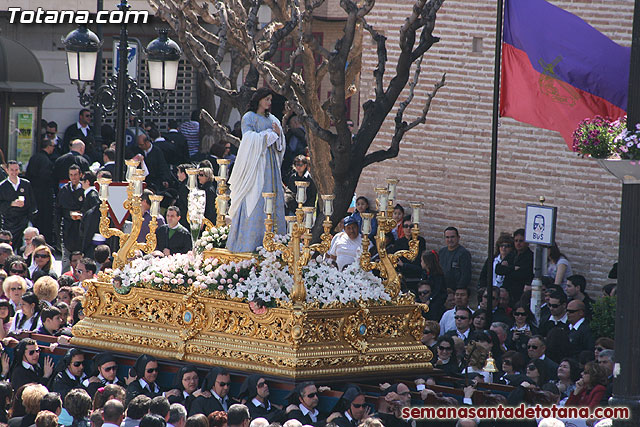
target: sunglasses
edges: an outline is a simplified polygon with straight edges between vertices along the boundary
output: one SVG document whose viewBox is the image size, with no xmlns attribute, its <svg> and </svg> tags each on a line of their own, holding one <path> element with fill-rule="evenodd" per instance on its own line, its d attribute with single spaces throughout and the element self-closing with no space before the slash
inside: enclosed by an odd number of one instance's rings
<svg viewBox="0 0 640 427">
<path fill-rule="evenodd" d="M 537 369 L 535 365 L 528 365 L 527 368 L 527 370 L 535 370 Z"/>
<path fill-rule="evenodd" d="M 526 316 L 526 313 L 524 312 L 514 312 L 514 316 Z"/>
<path fill-rule="evenodd" d="M 229 386 L 232 384 L 229 382 L 218 382 L 217 380 L 217 385 L 218 383 L 220 387 L 224 387 Z"/>
<path fill-rule="evenodd" d="M 40 353 L 40 349 L 38 348 L 37 349 L 31 350 L 30 350 L 26 353 L 30 356 L 31 356 L 37 353 Z"/>
<path fill-rule="evenodd" d="M 21 291 L 24 289 L 20 287 L 17 288 L 10 288 L 10 291 Z"/>
<path fill-rule="evenodd" d="M 36 254 L 35 253 L 34 258 L 49 258 L 49 255 L 47 254 Z"/>
<path fill-rule="evenodd" d="M 447 347 L 439 346 L 438 349 L 442 351 L 451 351 L 452 349 L 452 347 Z"/>
<path fill-rule="evenodd" d="M 354 408 L 358 409 L 363 407 L 364 406 L 366 405 L 364 404 L 357 404 L 353 403 L 351 404 Z"/>
<path fill-rule="evenodd" d="M 599 346 L 600 347 L 595 347 L 595 350 L 599 352 L 606 350 L 604 348 Z"/>
<path fill-rule="evenodd" d="M 12 269 L 14 268 L 10 269 L 10 272 L 16 274 L 21 274 L 25 272 L 25 270 L 19 269 Z"/>
<path fill-rule="evenodd" d="M 535 345 L 528 345 L 527 348 L 530 349 L 537 350 L 539 346 Z"/>
<path fill-rule="evenodd" d="M 555 308 L 554 309 L 559 307 L 563 304 L 549 304 L 550 309 L 551 308 Z"/>
<path fill-rule="evenodd" d="M 403 228 L 411 228 L 411 224 L 403 224 Z"/>
<path fill-rule="evenodd" d="M 262 383 L 257 383 L 256 386 L 258 388 L 262 388 L 266 386 L 268 384 L 265 382 L 260 382 Z"/>
<path fill-rule="evenodd" d="M 454 319 L 457 320 L 466 320 L 470 318 L 466 316 L 465 316 L 454 316 Z"/>
<path fill-rule="evenodd" d="M 74 367 L 78 367 L 82 366 L 84 362 L 72 362 L 72 364 Z"/>
<path fill-rule="evenodd" d="M 511 366 L 512 364 L 513 363 L 509 360 L 503 360 L 503 364 L 506 365 Z"/>
<path fill-rule="evenodd" d="M 567 309 L 567 311 L 566 309 L 567 313 L 575 313 L 580 311 L 582 310 L 576 309 Z"/>
<path fill-rule="evenodd" d="M 207 176 L 203 173 L 199 173 L 198 176 L 200 177 L 204 177 Z"/>
<path fill-rule="evenodd" d="M 7 243 L 7 244 L 11 243 L 11 240 L 4 239 L 0 239 L 0 243 Z"/>
<path fill-rule="evenodd" d="M 84 272 L 84 270 L 80 269 L 76 269 L 76 273 L 81 274 L 85 273 Z"/>
<path fill-rule="evenodd" d="M 430 295 L 431 292 L 429 291 L 419 291 L 418 294 L 419 295 L 421 296 L 426 295 Z"/>
<path fill-rule="evenodd" d="M 312 392 L 314 393 L 310 393 L 305 397 L 310 398 L 315 398 L 317 396 L 317 392 Z"/>
<path fill-rule="evenodd" d="M 423 334 L 431 334 L 432 332 L 431 330 L 425 329 L 424 331 L 423 329 Z"/>
<path fill-rule="evenodd" d="M 114 366 L 103 367 L 102 369 L 107 372 L 114 371 L 118 370 L 117 369 L 117 365 L 112 365 Z"/>
<path fill-rule="evenodd" d="M 150 374 L 153 373 L 157 372 L 158 370 L 158 368 L 148 368 L 150 369 L 146 369 L 146 373 Z"/>
<path fill-rule="evenodd" d="M 306 164 L 304 163 L 296 163 L 293 165 L 298 166 L 303 166 Z"/>
<path fill-rule="evenodd" d="M 49 135 L 56 135 L 56 132 L 48 132 L 47 130 L 46 134 Z"/>
<path fill-rule="evenodd" d="M 498 246 L 501 248 L 512 248 L 512 245 L 508 244 L 503 244 Z"/>
</svg>

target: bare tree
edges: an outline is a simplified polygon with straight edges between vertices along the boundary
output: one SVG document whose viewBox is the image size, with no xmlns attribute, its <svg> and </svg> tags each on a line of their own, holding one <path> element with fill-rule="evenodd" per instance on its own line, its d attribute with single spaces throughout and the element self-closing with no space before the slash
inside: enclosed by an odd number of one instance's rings
<svg viewBox="0 0 640 427">
<path fill-rule="evenodd" d="M 334 223 L 345 215 L 363 169 L 368 165 L 397 156 L 404 133 L 425 122 L 432 98 L 445 83 L 445 76 L 435 83 L 419 116 L 408 122 L 404 120 L 405 111 L 413 99 L 415 88 L 419 80 L 423 55 L 440 39 L 432 35 L 437 14 L 444 0 L 415 0 L 411 15 L 406 18 L 400 30 L 400 53 L 391 73 L 386 70 L 388 64 L 386 38 L 366 21 L 375 4 L 375 0 L 340 0 L 340 5 L 346 13 L 344 32 L 331 50 L 321 46 L 312 34 L 312 13 L 326 0 L 149 0 L 157 15 L 168 23 L 176 33 L 190 61 L 205 79 L 204 83 L 212 95 L 220 97 L 220 106 L 215 115 L 202 114 L 219 138 L 238 144 L 240 140 L 228 134 L 220 123 L 228 119 L 232 107 L 244 112 L 260 78 L 264 79 L 270 88 L 287 99 L 289 106 L 301 119 L 307 131 L 307 140 L 311 153 L 312 170 L 320 194 L 335 194 Z M 347 125 L 345 101 L 357 92 L 356 85 L 361 69 L 363 34 L 366 30 L 377 45 L 377 65 L 374 71 L 375 83 L 375 96 L 363 104 L 363 118 L 357 134 L 352 135 Z M 395 133 L 386 149 L 368 152 L 381 126 L 408 84 L 408 96 L 398 104 L 395 116 Z M 295 47 L 286 70 L 280 68 L 271 60 L 284 40 L 292 40 Z M 318 95 L 318 88 L 327 74 L 332 88 L 329 98 L 323 102 Z M 271 21 L 261 28 L 258 24 L 258 11 L 262 4 L 271 10 Z M 221 65 L 224 57 L 231 58 L 230 72 L 226 74 Z M 236 83 L 242 70 L 247 70 L 242 84 L 239 88 Z"/>
</svg>

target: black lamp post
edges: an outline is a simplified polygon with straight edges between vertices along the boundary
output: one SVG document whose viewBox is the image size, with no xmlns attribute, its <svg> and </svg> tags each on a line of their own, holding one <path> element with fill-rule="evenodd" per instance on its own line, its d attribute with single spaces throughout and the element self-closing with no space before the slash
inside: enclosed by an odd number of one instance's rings
<svg viewBox="0 0 640 427">
<path fill-rule="evenodd" d="M 102 42 L 96 35 L 85 26 L 81 26 L 67 35 L 63 42 L 66 51 L 70 79 L 77 85 L 81 105 L 85 107 L 93 104 L 103 111 L 103 115 L 116 111 L 116 156 L 114 181 L 124 181 L 125 134 L 128 115 L 141 116 L 145 113 L 156 114 L 162 111 L 169 90 L 174 90 L 177 82 L 178 63 L 181 55 L 181 49 L 173 40 L 168 39 L 168 29 L 160 29 L 158 38 L 152 41 L 146 48 L 151 89 L 157 94 L 159 100 L 153 102 L 148 96 L 128 74 L 128 40 L 127 23 L 122 23 L 120 33 L 120 41 L 118 50 L 119 66 L 118 73 L 110 77 L 107 83 L 96 88 L 94 96 L 89 93 L 88 84 L 93 81 L 96 67 L 97 54 Z M 126 0 L 122 0 L 118 7 L 124 14 L 130 8 Z"/>
</svg>

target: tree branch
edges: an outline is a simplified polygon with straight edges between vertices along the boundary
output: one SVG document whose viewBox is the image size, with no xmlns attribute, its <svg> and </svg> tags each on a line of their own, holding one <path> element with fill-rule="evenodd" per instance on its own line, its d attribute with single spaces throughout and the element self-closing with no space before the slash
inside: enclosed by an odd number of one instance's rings
<svg viewBox="0 0 640 427">
<path fill-rule="evenodd" d="M 375 42 L 376 42 L 377 48 L 376 47 L 378 61 L 373 73 L 376 83 L 376 87 L 375 91 L 376 99 L 382 99 L 384 95 L 384 89 L 383 80 L 385 72 L 387 59 L 386 38 L 377 31 L 363 18 L 363 26 L 369 33 Z"/>
<path fill-rule="evenodd" d="M 208 111 L 203 109 L 201 112 L 200 118 L 204 120 L 210 127 L 212 131 L 216 141 L 226 141 L 230 142 L 236 146 L 239 146 L 241 140 L 236 137 L 228 132 L 228 128 L 222 125 L 211 116 Z"/>
<path fill-rule="evenodd" d="M 363 168 L 371 164 L 398 156 L 400 143 L 406 132 L 414 128 L 419 124 L 424 124 L 426 121 L 426 116 L 430 108 L 432 100 L 440 89 L 445 85 L 445 80 L 446 74 L 443 75 L 440 81 L 435 84 L 433 89 L 427 96 L 427 100 L 422 110 L 422 114 L 409 124 L 403 121 L 403 115 L 406 108 L 410 103 L 414 96 L 414 91 L 420 71 L 420 64 L 419 62 L 414 78 L 410 85 L 410 92 L 408 97 L 401 105 L 396 115 L 395 122 L 395 132 L 389 147 L 385 150 L 379 150 L 366 155 L 363 162 Z"/>
</svg>

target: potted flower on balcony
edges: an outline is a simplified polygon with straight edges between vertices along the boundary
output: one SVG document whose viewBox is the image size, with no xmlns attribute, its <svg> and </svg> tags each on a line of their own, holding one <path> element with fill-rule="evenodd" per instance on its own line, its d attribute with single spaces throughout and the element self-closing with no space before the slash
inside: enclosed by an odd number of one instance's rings
<svg viewBox="0 0 640 427">
<path fill-rule="evenodd" d="M 630 132 L 627 128 L 627 117 L 625 116 L 614 121 L 599 116 L 588 118 L 582 121 L 574 132 L 573 137 L 573 150 L 583 156 L 591 157 L 597 160 L 602 167 L 626 184 L 640 184 L 640 124 L 636 125 L 636 129 Z"/>
</svg>

